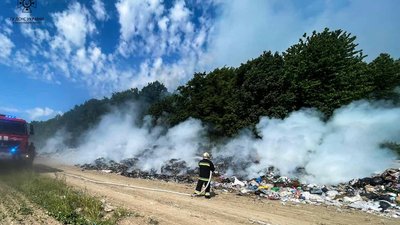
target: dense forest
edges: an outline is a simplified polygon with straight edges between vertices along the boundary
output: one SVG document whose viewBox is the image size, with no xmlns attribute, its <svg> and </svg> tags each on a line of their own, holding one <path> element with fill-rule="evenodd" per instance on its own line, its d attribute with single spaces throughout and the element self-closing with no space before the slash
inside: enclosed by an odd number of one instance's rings
<svg viewBox="0 0 400 225">
<path fill-rule="evenodd" d="M 258 57 L 250 60 L 236 68 L 228 67 L 218 68 L 208 73 L 195 73 L 192 79 L 172 93 L 169 93 L 164 85 L 158 82 L 150 83 L 141 90 L 136 88 L 120 92 L 113 93 L 110 97 L 99 100 L 92 99 L 55 118 L 42 122 L 33 121 L 37 134 L 35 138 L 38 142 L 52 136 L 58 130 L 63 129 L 70 134 L 68 144 L 73 146 L 77 144 L 80 136 L 87 130 L 94 126 L 100 121 L 101 117 L 115 108 L 120 108 L 132 102 L 140 104 L 136 109 L 135 113 L 140 115 L 137 124 L 144 115 L 151 115 L 155 123 L 160 123 L 166 126 L 174 126 L 190 117 L 199 119 L 207 125 L 210 137 L 217 138 L 234 136 L 240 130 L 244 128 L 253 128 L 261 116 L 284 118 L 291 112 L 306 107 L 316 108 L 323 113 L 325 119 L 329 119 L 334 110 L 353 101 L 362 99 L 375 100 L 384 100 L 396 105 L 400 105 L 400 59 L 393 59 L 390 55 L 383 53 L 369 63 L 365 61 L 365 56 L 356 42 L 356 37 L 345 31 L 325 29 L 321 32 L 314 32 L 310 35 L 304 34 L 297 44 L 290 47 L 282 53 L 266 51 Z"/>
</svg>

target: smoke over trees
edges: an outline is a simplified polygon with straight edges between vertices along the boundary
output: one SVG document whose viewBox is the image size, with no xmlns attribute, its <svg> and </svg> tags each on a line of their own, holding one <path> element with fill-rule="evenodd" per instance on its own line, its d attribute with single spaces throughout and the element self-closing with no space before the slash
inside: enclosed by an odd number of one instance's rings
<svg viewBox="0 0 400 225">
<path fill-rule="evenodd" d="M 100 100 L 96 99 L 91 99 L 80 105 L 77 105 L 72 109 L 62 115 L 58 115 L 54 118 L 44 122 L 32 121 L 37 133 L 33 137 L 35 142 L 39 147 L 44 145 L 44 142 L 55 134 L 62 129 L 63 133 L 68 133 L 69 138 L 65 138 L 65 145 L 72 147 L 78 145 L 80 139 L 84 133 L 98 124 L 103 116 L 113 111 L 114 108 L 124 107 L 129 103 L 134 102 L 140 106 L 135 108 L 135 112 L 131 112 L 132 114 L 137 115 L 138 123 L 142 123 L 140 121 L 147 113 L 149 106 L 163 99 L 168 93 L 164 85 L 156 81 L 157 82 L 150 83 L 141 90 L 135 88 L 120 92 L 114 92 L 110 98 L 105 98 Z"/>
<path fill-rule="evenodd" d="M 282 54 L 266 51 L 258 57 L 248 61 L 237 68 L 218 68 L 208 73 L 196 73 L 185 85 L 181 86 L 172 94 L 168 93 L 164 85 L 158 82 L 151 83 L 140 91 L 136 88 L 121 92 L 113 93 L 111 97 L 100 100 L 92 99 L 78 106 L 63 115 L 44 122 L 34 122 L 38 135 L 34 138 L 43 140 L 51 136 L 58 130 L 62 128 L 71 134 L 68 145 L 76 145 L 79 138 L 84 132 L 98 124 L 102 116 L 112 111 L 113 107 L 119 108 L 132 101 L 139 102 L 143 105 L 134 109 L 142 111 L 133 113 L 141 118 L 145 115 L 151 115 L 154 122 L 170 127 L 174 126 L 190 118 L 200 119 L 206 126 L 209 136 L 213 138 L 230 137 L 234 136 L 244 128 L 250 128 L 254 130 L 261 117 L 284 119 L 292 112 L 305 108 L 315 108 L 324 114 L 325 121 L 329 119 L 335 109 L 360 99 L 381 100 L 390 100 L 394 104 L 399 104 L 400 91 L 395 89 L 400 86 L 400 59 L 396 60 L 387 54 L 382 54 L 370 63 L 363 61 L 365 56 L 355 41 L 356 37 L 342 30 L 331 31 L 326 29 L 321 32 L 314 32 L 310 35 L 304 35 L 297 44 L 290 47 Z"/>
<path fill-rule="evenodd" d="M 364 55 L 361 49 L 357 49 L 356 37 L 342 30 L 331 31 L 327 29 L 320 33 L 313 32 L 311 36 L 304 35 L 297 44 L 290 47 L 282 55 L 278 53 L 265 52 L 260 56 L 243 64 L 238 68 L 226 68 L 216 69 L 209 73 L 198 73 L 185 85 L 178 88 L 178 92 L 151 106 L 149 113 L 156 118 L 162 117 L 172 125 L 178 124 L 191 116 L 211 125 L 211 133 L 220 136 L 233 136 L 244 127 L 255 126 L 261 116 L 284 118 L 288 116 L 290 112 L 305 108 L 315 108 L 324 113 L 326 120 L 330 117 L 333 111 L 356 100 L 365 99 L 376 100 L 380 99 L 391 100 L 398 104 L 399 93 L 394 90 L 400 83 L 400 64 L 387 54 L 382 54 L 369 64 L 363 61 Z M 160 112 L 168 112 L 167 116 Z"/>
</svg>

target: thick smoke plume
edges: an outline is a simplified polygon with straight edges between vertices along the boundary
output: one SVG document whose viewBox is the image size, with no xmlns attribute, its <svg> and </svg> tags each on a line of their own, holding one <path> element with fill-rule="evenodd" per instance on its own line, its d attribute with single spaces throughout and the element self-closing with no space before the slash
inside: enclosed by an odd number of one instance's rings
<svg viewBox="0 0 400 225">
<path fill-rule="evenodd" d="M 244 130 L 235 138 L 229 140 L 223 144 L 215 145 L 212 149 L 215 162 L 224 161 L 228 164 L 227 174 L 249 177 L 254 177 L 265 174 L 266 169 L 273 167 L 283 175 L 300 178 L 302 181 L 318 183 L 331 184 L 347 181 L 353 178 L 365 177 L 393 166 L 396 156 L 391 150 L 382 148 L 381 144 L 387 141 L 400 142 L 400 108 L 386 106 L 382 103 L 371 103 L 364 101 L 358 101 L 336 110 L 330 120 L 326 122 L 322 120 L 321 115 L 317 110 L 309 109 L 294 112 L 283 120 L 265 117 L 261 118 L 256 127 L 261 138 L 254 138 L 251 132 Z M 119 161 L 123 159 L 135 157 L 139 159 L 140 168 L 144 170 L 155 170 L 159 172 L 163 164 L 170 159 L 183 159 L 189 167 L 195 168 L 199 156 L 206 146 L 211 146 L 206 136 L 206 129 L 199 120 L 190 119 L 169 129 L 150 125 L 151 118 L 146 117 L 141 125 L 135 125 L 136 116 L 124 111 L 117 111 L 104 117 L 96 127 L 85 134 L 82 143 L 78 148 L 64 151 L 58 158 L 70 163 L 88 163 L 100 157 Z M 56 138 L 49 141 L 54 147 Z"/>
<path fill-rule="evenodd" d="M 180 159 L 185 161 L 189 167 L 195 167 L 197 163 L 196 155 L 202 144 L 207 143 L 205 129 L 199 120 L 189 119 L 169 129 L 159 126 L 151 126 L 151 117 L 145 117 L 141 124 L 137 126 L 137 116 L 133 114 L 136 106 L 134 105 L 128 109 L 120 110 L 114 110 L 114 112 L 103 117 L 99 124 L 93 129 L 87 132 L 82 139 L 82 143 L 77 149 L 67 149 L 54 157 L 64 162 L 73 164 L 78 163 L 90 163 L 101 157 L 112 160 L 118 161 L 129 158 L 138 158 L 140 169 L 147 170 L 155 170 L 159 172 L 163 164 L 170 159 Z M 63 141 L 57 137 L 49 140 L 45 148 L 45 152 L 51 152 L 51 148 L 56 145 L 56 141 Z"/>
<path fill-rule="evenodd" d="M 347 181 L 353 178 L 368 176 L 372 173 L 379 172 L 392 166 L 396 158 L 393 152 L 387 149 L 383 149 L 379 146 L 386 141 L 400 141 L 400 108 L 389 108 L 361 101 L 351 104 L 335 111 L 333 117 L 325 123 L 321 119 L 318 113 L 314 110 L 304 110 L 292 113 L 289 117 L 283 120 L 262 118 L 256 127 L 263 139 L 254 139 L 249 134 L 244 134 L 222 146 L 217 154 L 224 158 L 233 157 L 243 162 L 237 164 L 249 164 L 245 170 L 238 171 L 233 168 L 233 173 L 242 173 L 252 177 L 262 174 L 266 167 L 272 166 L 279 170 L 282 175 L 298 176 L 304 181 L 329 184 Z M 303 169 L 305 173 L 297 174 L 298 170 Z M 250 158 L 254 163 L 247 163 Z"/>
</svg>

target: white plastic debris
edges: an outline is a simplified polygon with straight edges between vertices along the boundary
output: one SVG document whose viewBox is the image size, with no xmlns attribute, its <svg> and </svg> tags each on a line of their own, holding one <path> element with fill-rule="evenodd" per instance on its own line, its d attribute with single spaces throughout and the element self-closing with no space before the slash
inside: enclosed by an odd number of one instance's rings
<svg viewBox="0 0 400 225">
<path fill-rule="evenodd" d="M 233 185 L 238 185 L 242 187 L 244 187 L 245 186 L 244 182 L 243 182 L 239 180 L 235 177 L 234 176 L 234 180 Z"/>
<path fill-rule="evenodd" d="M 335 190 L 330 190 L 326 192 L 326 196 L 327 196 L 332 199 L 334 199 L 336 196 L 337 194 L 338 196 L 339 192 Z"/>
<path fill-rule="evenodd" d="M 379 203 L 377 202 L 371 202 L 361 201 L 357 201 L 348 205 L 349 207 L 359 209 L 365 211 L 371 210 L 379 212 L 381 209 L 379 207 Z"/>
<path fill-rule="evenodd" d="M 363 200 L 360 195 L 355 195 L 357 196 L 351 197 L 345 196 L 343 199 L 343 201 L 349 203 L 353 203 L 358 201 L 362 201 Z"/>
</svg>

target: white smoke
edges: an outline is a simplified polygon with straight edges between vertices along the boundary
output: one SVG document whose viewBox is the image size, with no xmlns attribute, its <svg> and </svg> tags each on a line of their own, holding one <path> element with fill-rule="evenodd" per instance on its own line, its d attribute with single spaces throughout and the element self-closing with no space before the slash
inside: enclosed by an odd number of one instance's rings
<svg viewBox="0 0 400 225">
<path fill-rule="evenodd" d="M 66 141 L 69 137 L 70 139 L 70 134 L 63 129 L 60 129 L 50 138 L 46 140 L 45 147 L 40 149 L 40 154 L 54 154 L 58 152 L 63 152 L 67 147 L 65 144 L 65 139 Z"/>
<path fill-rule="evenodd" d="M 197 153 L 203 143 L 208 143 L 204 127 L 199 120 L 189 119 L 167 130 L 160 126 L 151 126 L 151 117 L 145 117 L 141 125 L 136 125 L 137 116 L 134 114 L 136 106 L 134 105 L 128 109 L 120 110 L 114 110 L 114 112 L 103 117 L 98 125 L 86 133 L 83 138 L 82 143 L 77 149 L 68 149 L 61 154 L 56 156 L 56 159 L 65 163 L 75 164 L 90 163 L 99 158 L 104 158 L 118 162 L 124 159 L 138 157 L 139 159 L 139 165 L 142 170 L 155 170 L 159 172 L 163 164 L 170 159 L 180 159 L 185 161 L 189 167 L 194 167 L 197 165 L 196 158 Z M 45 149 L 54 145 L 54 140 L 61 140 L 52 138 Z"/>
<path fill-rule="evenodd" d="M 229 167 L 227 174 L 245 176 L 249 178 L 264 175 L 267 168 L 271 166 L 279 170 L 281 174 L 292 177 L 297 176 L 303 181 L 316 183 L 333 184 L 347 181 L 353 178 L 364 177 L 391 167 L 396 158 L 395 154 L 387 149 L 382 149 L 379 145 L 386 141 L 400 142 L 400 108 L 389 107 L 382 104 L 359 101 L 336 110 L 330 120 L 325 122 L 321 119 L 321 115 L 317 110 L 307 109 L 291 113 L 288 117 L 282 120 L 265 117 L 261 118 L 256 128 L 262 138 L 254 138 L 251 132 L 244 130 L 235 138 L 229 140 L 224 144 L 212 148 L 214 159 L 228 159 Z M 128 158 L 139 157 L 139 167 L 144 170 L 155 170 L 159 172 L 162 165 L 170 159 L 182 159 L 192 168 L 196 167 L 197 161 L 196 157 L 210 144 L 206 136 L 206 129 L 199 120 L 189 119 L 169 129 L 159 126 L 151 126 L 151 117 L 146 117 L 141 125 L 135 125 L 136 117 L 134 108 L 129 110 L 120 111 L 116 110 L 112 113 L 104 116 L 99 124 L 84 135 L 83 143 L 78 148 L 66 151 L 60 157 L 64 162 L 77 163 L 89 163 L 100 157 L 118 161 Z M 298 174 L 299 167 L 303 169 L 306 173 Z"/>
<path fill-rule="evenodd" d="M 290 114 L 285 120 L 262 118 L 256 128 L 260 133 L 263 139 L 256 139 L 247 134 L 239 136 L 218 149 L 217 156 L 232 157 L 244 163 L 255 156 L 258 163 L 246 163 L 250 166 L 243 171 L 237 171 L 233 167 L 233 171 L 251 177 L 262 175 L 267 167 L 272 166 L 279 170 L 282 175 L 295 176 L 297 168 L 304 168 L 307 174 L 299 176 L 302 181 L 329 184 L 344 182 L 354 178 L 369 176 L 373 173 L 380 172 L 392 166 L 396 158 L 395 154 L 389 150 L 380 148 L 380 144 L 386 141 L 400 141 L 400 108 L 392 108 L 380 106 L 376 103 L 372 104 L 365 101 L 358 101 L 335 111 L 331 119 L 325 123 L 321 119 L 318 113 L 314 110 L 303 110 Z"/>
<path fill-rule="evenodd" d="M 241 164 L 250 159 L 253 161 L 244 171 L 238 171 L 233 168 L 234 172 L 242 176 L 259 176 L 268 166 L 273 166 L 280 170 L 281 174 L 288 175 L 297 168 L 307 163 L 313 150 L 315 150 L 320 142 L 324 131 L 324 123 L 320 120 L 319 116 L 315 111 L 309 110 L 302 110 L 304 111 L 294 112 L 290 116 L 283 120 L 264 117 L 259 122 L 256 127 L 263 139 L 257 139 L 252 136 L 251 133 L 247 132 L 230 141 L 225 145 L 217 148 L 215 156 L 223 158 L 233 158 L 243 162 L 237 164 Z"/>
<path fill-rule="evenodd" d="M 312 161 L 311 159 L 304 169 L 314 176 L 306 179 L 327 183 L 336 183 L 359 177 L 368 176 L 372 173 L 381 172 L 392 165 L 396 157 L 390 150 L 380 148 L 381 144 L 386 141 L 400 142 L 400 108 L 383 108 L 378 105 L 372 105 L 366 102 L 357 102 L 336 111 L 334 117 L 326 125 L 326 131 L 322 142 L 316 150 Z"/>
</svg>

